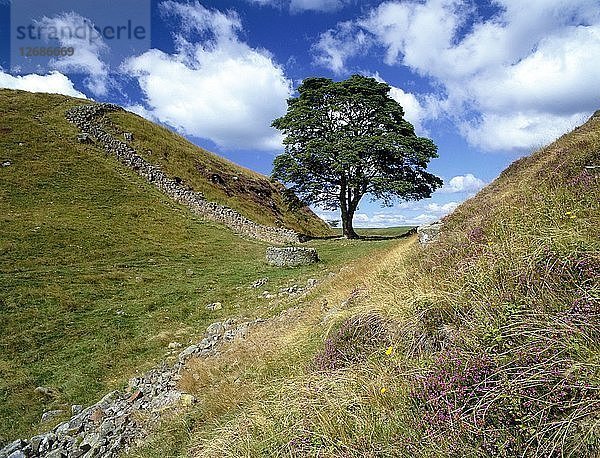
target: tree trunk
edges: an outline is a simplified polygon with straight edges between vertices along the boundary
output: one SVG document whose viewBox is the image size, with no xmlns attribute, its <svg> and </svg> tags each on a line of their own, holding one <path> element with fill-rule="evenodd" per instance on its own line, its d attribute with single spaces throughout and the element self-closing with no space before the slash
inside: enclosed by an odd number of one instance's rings
<svg viewBox="0 0 600 458">
<path fill-rule="evenodd" d="M 354 231 L 353 226 L 353 222 L 354 210 L 349 210 L 346 206 L 345 202 L 341 202 L 341 210 L 342 230 L 343 236 L 349 239 L 355 239 L 359 238 L 358 234 Z"/>
</svg>

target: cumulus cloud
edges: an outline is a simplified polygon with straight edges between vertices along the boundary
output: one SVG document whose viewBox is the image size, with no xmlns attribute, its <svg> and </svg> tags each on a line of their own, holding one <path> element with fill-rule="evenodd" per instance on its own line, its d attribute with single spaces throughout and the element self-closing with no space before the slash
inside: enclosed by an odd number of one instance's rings
<svg viewBox="0 0 600 458">
<path fill-rule="evenodd" d="M 58 40 L 61 47 L 72 47 L 76 52 L 71 56 L 63 56 L 52 59 L 49 64 L 51 68 L 58 70 L 64 73 L 82 73 L 87 75 L 84 84 L 93 94 L 102 96 L 107 94 L 109 83 L 109 68 L 101 56 L 109 51 L 108 47 L 100 34 L 95 33 L 92 37 L 80 34 L 60 34 Z M 89 30 L 94 25 L 91 21 L 74 12 L 70 12 L 51 17 L 43 17 L 40 21 L 36 21 L 39 26 L 39 30 L 45 32 L 47 40 L 51 30 L 68 30 L 73 31 L 81 28 L 84 23 Z"/>
<path fill-rule="evenodd" d="M 154 49 L 139 56 L 130 58 L 123 64 L 123 71 L 137 80 L 144 94 L 147 107 L 145 113 L 170 125 L 186 135 L 207 138 L 225 148 L 253 148 L 273 150 L 281 147 L 281 135 L 269 126 L 273 120 L 286 112 L 286 99 L 292 94 L 292 83 L 285 75 L 282 67 L 276 63 L 271 55 L 265 50 L 252 48 L 238 38 L 242 27 L 240 17 L 231 11 L 226 13 L 205 8 L 198 3 L 182 4 L 168 1 L 160 4 L 164 14 L 174 16 L 180 21 L 182 33 L 176 35 L 176 53 L 170 54 Z M 199 41 L 192 41 L 190 37 L 197 33 L 204 38 Z"/>
<path fill-rule="evenodd" d="M 348 60 L 374 47 L 384 50 L 384 62 L 390 65 L 401 65 L 441 86 L 444 98 L 437 101 L 437 106 L 445 108 L 447 114 L 453 117 L 470 143 L 488 150 L 526 149 L 548 142 L 593 112 L 600 102 L 600 61 L 589 57 L 600 53 L 600 11 L 596 0 L 497 0 L 498 14 L 481 21 L 476 5 L 466 0 L 426 0 L 422 2 L 412 1 L 390 1 L 382 3 L 357 20 L 338 24 L 337 28 L 324 32 L 313 49 L 316 62 L 338 72 L 346 71 Z M 358 40 L 354 38 L 360 32 L 367 34 Z"/>
<path fill-rule="evenodd" d="M 84 94 L 75 89 L 73 83 L 68 77 L 57 71 L 52 71 L 45 75 L 31 74 L 20 76 L 13 76 L 0 70 L 0 88 L 16 89 L 34 92 L 53 93 L 82 98 L 87 98 Z"/>
<path fill-rule="evenodd" d="M 349 0 L 272 0 L 246 0 L 247 2 L 263 6 L 269 6 L 278 8 L 287 7 L 291 13 L 297 13 L 306 11 L 323 12 L 334 12 L 341 9 L 351 1 Z"/>
<path fill-rule="evenodd" d="M 478 191 L 484 187 L 487 184 L 482 180 L 469 173 L 470 174 L 456 176 L 450 179 L 440 190 L 440 192 L 445 193 L 474 193 Z"/>
</svg>

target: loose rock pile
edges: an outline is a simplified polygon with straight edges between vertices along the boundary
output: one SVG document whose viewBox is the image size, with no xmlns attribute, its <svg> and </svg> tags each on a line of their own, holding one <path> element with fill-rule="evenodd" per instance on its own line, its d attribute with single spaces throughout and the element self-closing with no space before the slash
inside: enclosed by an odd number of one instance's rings
<svg viewBox="0 0 600 458">
<path fill-rule="evenodd" d="M 124 110 L 118 105 L 103 103 L 77 106 L 68 110 L 66 114 L 67 120 L 80 128 L 82 132 L 78 137 L 79 142 L 90 143 L 95 139 L 103 145 L 108 153 L 115 156 L 122 163 L 147 180 L 167 195 L 179 203 L 185 205 L 195 213 L 203 217 L 223 224 L 239 234 L 271 243 L 297 243 L 302 241 L 301 236 L 292 230 L 261 225 L 252 221 L 230 208 L 206 200 L 202 194 L 188 189 L 176 181 L 170 178 L 159 168 L 149 163 L 139 155 L 127 143 L 116 138 L 105 130 L 97 120 L 107 112 L 120 111 Z M 133 135 L 127 132 L 126 141 L 133 141 Z"/>
<path fill-rule="evenodd" d="M 285 247 L 281 248 L 277 247 L 268 247 L 266 253 L 266 259 L 269 264 L 279 267 L 292 267 L 311 264 L 319 261 L 318 255 L 316 249 L 312 248 L 294 247 Z"/>
<path fill-rule="evenodd" d="M 261 318 L 253 321 L 238 323 L 234 320 L 214 323 L 208 327 L 205 338 L 198 343 L 188 347 L 178 354 L 177 362 L 171 367 L 165 363 L 142 376 L 130 379 L 128 390 L 123 392 L 115 391 L 108 394 L 95 404 L 82 410 L 67 421 L 58 425 L 49 432 L 35 436 L 28 440 L 17 440 L 0 450 L 0 458 L 84 458 L 99 457 L 108 458 L 117 457 L 119 453 L 129 448 L 137 441 L 146 436 L 150 427 L 160 420 L 161 413 L 168 409 L 181 405 L 189 405 L 195 400 L 192 396 L 179 390 L 177 386 L 181 371 L 186 361 L 193 357 L 206 357 L 216 354 L 219 343 L 245 337 L 251 327 L 263 321 Z"/>
</svg>

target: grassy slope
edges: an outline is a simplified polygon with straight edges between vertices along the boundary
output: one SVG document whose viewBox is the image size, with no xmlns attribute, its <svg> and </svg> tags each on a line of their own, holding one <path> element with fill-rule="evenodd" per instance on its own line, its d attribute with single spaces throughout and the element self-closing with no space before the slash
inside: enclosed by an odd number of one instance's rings
<svg viewBox="0 0 600 458">
<path fill-rule="evenodd" d="M 165 426 L 147 446 L 131 453 L 136 457 L 181 456 L 226 457 L 253 456 L 427 457 L 440 456 L 571 456 L 596 457 L 600 445 L 600 199 L 598 170 L 586 171 L 585 165 L 600 165 L 600 116 L 572 133 L 508 168 L 497 180 L 447 218 L 440 242 L 423 249 L 413 239 L 398 241 L 388 253 L 372 257 L 370 263 L 358 262 L 324 285 L 300 305 L 302 311 L 280 323 L 271 323 L 249 342 L 241 343 L 219 358 L 197 361 L 183 382 L 201 400 L 195 410 Z M 388 330 L 381 330 L 382 319 Z"/>
<path fill-rule="evenodd" d="M 0 163 L 10 159 L 12 165 L 0 168 L 0 444 L 50 426 L 38 424 L 42 411 L 92 402 L 110 389 L 121 385 L 128 377 L 164 358 L 169 341 L 185 343 L 198 338 L 210 322 L 234 316 L 270 316 L 282 306 L 258 298 L 260 292 L 247 287 L 256 278 L 271 277 L 265 289 L 276 291 L 280 287 L 322 276 L 349 260 L 386 248 L 388 241 L 363 244 L 358 242 L 314 241 L 324 263 L 300 269 L 274 269 L 263 263 L 265 244 L 241 239 L 217 224 L 202 221 L 168 199 L 96 147 L 76 143 L 77 130 L 63 119 L 65 110 L 81 101 L 67 97 L 1 90 L 0 95 Z M 54 388 L 56 397 L 46 398 L 33 392 L 38 385 Z M 216 300 L 224 303 L 222 311 L 208 312 L 203 306 Z"/>
<path fill-rule="evenodd" d="M 135 135 L 133 145 L 141 156 L 150 162 L 161 167 L 169 176 L 182 178 L 183 183 L 204 194 L 207 199 L 231 207 L 257 223 L 273 226 L 285 226 L 307 235 L 316 236 L 330 235 L 329 227 L 307 207 L 301 207 L 291 212 L 283 198 L 283 186 L 260 174 L 240 166 L 204 150 L 165 128 L 150 122 L 134 114 L 126 112 L 116 112 L 109 115 L 116 132 L 131 132 Z"/>
</svg>

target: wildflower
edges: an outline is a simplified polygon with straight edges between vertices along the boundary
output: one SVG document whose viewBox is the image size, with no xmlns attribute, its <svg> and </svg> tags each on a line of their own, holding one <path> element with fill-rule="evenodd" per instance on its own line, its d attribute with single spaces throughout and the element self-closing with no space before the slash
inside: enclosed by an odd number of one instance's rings
<svg viewBox="0 0 600 458">
<path fill-rule="evenodd" d="M 389 356 L 393 353 L 393 346 L 389 346 L 386 350 L 385 353 L 388 357 Z"/>
<path fill-rule="evenodd" d="M 383 395 L 387 390 L 385 387 L 382 387 L 380 390 L 380 394 L 381 394 Z"/>
</svg>

